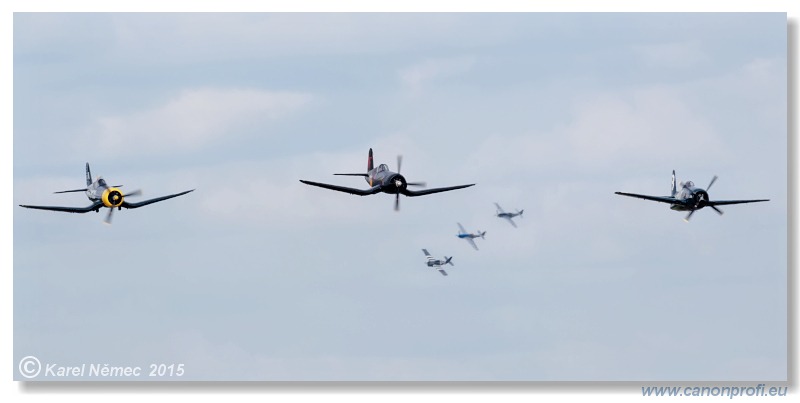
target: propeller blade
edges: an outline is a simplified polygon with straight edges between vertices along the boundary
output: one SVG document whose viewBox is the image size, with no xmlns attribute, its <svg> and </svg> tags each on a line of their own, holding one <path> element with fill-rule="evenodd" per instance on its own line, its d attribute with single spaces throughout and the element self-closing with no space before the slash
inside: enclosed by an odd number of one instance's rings
<svg viewBox="0 0 800 403">
<path fill-rule="evenodd" d="M 394 209 L 395 211 L 399 211 L 399 198 L 400 194 L 398 193 L 397 192 L 395 200 Z"/>
<path fill-rule="evenodd" d="M 397 173 L 399 174 L 401 171 L 402 159 L 402 155 L 398 155 L 397 158 Z"/>
<path fill-rule="evenodd" d="M 109 211 L 104 220 L 104 223 L 110 225 L 112 221 L 113 213 L 115 209 L 115 208 L 111 207 L 113 208 L 109 208 Z"/>
<path fill-rule="evenodd" d="M 691 210 L 689 214 L 684 218 L 684 221 L 688 223 L 689 221 L 689 220 L 696 210 Z"/>
<path fill-rule="evenodd" d="M 715 175 L 710 182 L 706 189 L 707 192 L 715 182 L 717 180 L 718 176 Z"/>
<path fill-rule="evenodd" d="M 711 205 L 708 207 L 710 207 L 716 211 L 719 215 L 723 215 L 723 211 L 716 207 L 716 206 Z"/>
<path fill-rule="evenodd" d="M 408 186 L 412 186 L 427 187 L 426 182 L 408 182 L 407 184 Z"/>
<path fill-rule="evenodd" d="M 124 194 L 125 197 L 136 196 L 138 196 L 142 194 L 142 190 L 140 189 L 138 189 L 136 190 L 126 194 Z"/>
</svg>

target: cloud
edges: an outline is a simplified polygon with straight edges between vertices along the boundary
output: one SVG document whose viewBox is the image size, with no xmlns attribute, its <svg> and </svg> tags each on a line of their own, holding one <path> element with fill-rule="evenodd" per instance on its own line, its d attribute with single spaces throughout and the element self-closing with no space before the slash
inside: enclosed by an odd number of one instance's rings
<svg viewBox="0 0 800 403">
<path fill-rule="evenodd" d="M 566 122 L 551 129 L 517 133 L 497 133 L 484 139 L 467 160 L 471 169 L 498 177 L 507 176 L 519 171 L 534 172 L 557 167 L 563 171 L 592 171 L 625 169 L 637 165 L 673 164 L 676 155 L 686 158 L 719 158 L 725 156 L 725 148 L 712 122 L 692 110 L 688 103 L 691 94 L 684 91 L 654 86 L 624 91 L 587 93 L 572 100 L 570 116 Z M 565 167 L 564 161 L 570 161 Z"/>
<path fill-rule="evenodd" d="M 476 58 L 473 56 L 462 56 L 462 57 L 435 59 L 429 59 L 403 69 L 399 72 L 400 80 L 415 94 L 421 92 L 425 85 L 433 81 L 448 77 L 465 73 L 471 70 L 475 63 Z"/>
<path fill-rule="evenodd" d="M 634 46 L 633 50 L 642 60 L 647 66 L 663 67 L 675 69 L 689 69 L 711 62 L 710 58 L 697 42 L 672 42 L 642 46 Z"/>
<path fill-rule="evenodd" d="M 110 153 L 169 153 L 201 150 L 219 142 L 242 136 L 247 127 L 283 117 L 302 108 L 312 100 L 312 95 L 292 92 L 273 92 L 254 89 L 201 88 L 184 90 L 175 97 L 160 106 L 126 115 L 98 117 L 83 140 L 102 151 Z"/>
<path fill-rule="evenodd" d="M 651 87 L 622 94 L 608 93 L 600 94 L 579 100 L 575 106 L 575 120 L 562 131 L 575 160 L 607 165 L 615 164 L 621 160 L 663 163 L 670 163 L 678 153 L 686 158 L 699 157 L 709 158 L 717 156 L 722 146 L 712 124 L 690 108 L 684 99 L 687 95 L 678 90 L 661 87 Z"/>
</svg>

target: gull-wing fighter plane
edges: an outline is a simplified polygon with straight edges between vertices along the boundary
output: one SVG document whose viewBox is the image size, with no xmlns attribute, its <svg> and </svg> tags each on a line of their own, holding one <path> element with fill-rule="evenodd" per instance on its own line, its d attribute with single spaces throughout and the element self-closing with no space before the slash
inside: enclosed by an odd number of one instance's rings
<svg viewBox="0 0 800 403">
<path fill-rule="evenodd" d="M 708 191 L 718 178 L 717 175 L 713 177 L 706 189 L 699 188 L 695 187 L 693 181 L 681 182 L 680 185 L 681 191 L 677 190 L 675 172 L 673 169 L 672 175 L 671 192 L 671 196 L 651 196 L 638 194 L 619 192 L 614 194 L 671 204 L 670 209 L 678 211 L 689 211 L 688 215 L 683 220 L 688 222 L 694 212 L 705 207 L 710 207 L 722 216 L 723 212 L 716 206 L 725 205 L 751 203 L 769 201 L 769 199 L 741 200 L 724 200 L 710 201 Z"/>
<path fill-rule="evenodd" d="M 86 213 L 90 211 L 99 212 L 100 208 L 107 207 L 109 211 L 105 218 L 104 222 L 110 225 L 112 217 L 115 208 L 121 210 L 122 208 L 131 209 L 142 207 L 154 203 L 183 195 L 193 191 L 194 189 L 170 195 L 155 198 L 138 202 L 129 202 L 125 200 L 125 197 L 137 196 L 141 194 L 140 190 L 133 191 L 126 195 L 118 188 L 123 185 L 118 185 L 109 187 L 104 179 L 98 176 L 96 180 L 92 180 L 89 164 L 87 161 L 86 166 L 86 188 L 54 192 L 55 193 L 85 192 L 92 204 L 86 207 L 32 206 L 34 205 L 19 205 L 25 208 L 65 212 L 76 213 Z"/>
<path fill-rule="evenodd" d="M 452 257 L 444 257 L 444 260 L 437 259 L 433 258 L 430 254 L 426 249 L 421 249 L 427 258 L 427 262 L 426 263 L 428 267 L 432 267 L 439 271 L 442 275 L 446 276 L 448 275 L 442 267 L 447 264 L 454 266 L 452 262 Z"/>
<path fill-rule="evenodd" d="M 401 167 L 402 159 L 401 155 L 397 157 L 397 172 L 391 172 L 386 164 L 381 164 L 377 167 L 373 167 L 373 152 L 370 147 L 368 156 L 367 173 L 357 173 L 335 174 L 333 175 L 354 176 L 359 176 L 364 177 L 370 188 L 365 190 L 303 180 L 299 181 L 305 184 L 361 196 L 373 195 L 380 192 L 392 194 L 395 194 L 395 211 L 399 211 L 399 198 L 400 194 L 410 197 L 422 196 L 442 192 L 465 188 L 475 185 L 473 184 L 463 185 L 414 191 L 408 189 L 409 186 L 425 186 L 425 182 L 409 182 L 399 173 Z"/>
<path fill-rule="evenodd" d="M 460 223 L 457 223 L 459 228 L 459 232 L 457 235 L 458 238 L 467 240 L 475 250 L 479 250 L 477 246 L 473 239 L 480 237 L 481 239 L 485 239 L 484 236 L 487 232 L 478 230 L 476 234 L 468 233 Z"/>
<path fill-rule="evenodd" d="M 504 211 L 502 207 L 498 203 L 494 202 L 497 209 L 496 216 L 500 218 L 505 218 L 513 227 L 517 228 L 517 226 L 513 220 L 513 218 L 519 216 L 521 219 L 524 210 L 519 210 L 515 213 L 511 213 Z"/>
</svg>

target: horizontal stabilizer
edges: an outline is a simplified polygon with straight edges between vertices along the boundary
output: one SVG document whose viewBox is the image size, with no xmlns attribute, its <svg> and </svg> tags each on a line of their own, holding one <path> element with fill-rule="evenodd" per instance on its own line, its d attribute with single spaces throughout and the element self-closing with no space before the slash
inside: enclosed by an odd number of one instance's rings
<svg viewBox="0 0 800 403">
<path fill-rule="evenodd" d="M 54 192 L 54 194 L 64 193 L 75 192 L 84 192 L 88 190 L 85 188 L 82 189 L 78 189 L 61 191 Z"/>
</svg>

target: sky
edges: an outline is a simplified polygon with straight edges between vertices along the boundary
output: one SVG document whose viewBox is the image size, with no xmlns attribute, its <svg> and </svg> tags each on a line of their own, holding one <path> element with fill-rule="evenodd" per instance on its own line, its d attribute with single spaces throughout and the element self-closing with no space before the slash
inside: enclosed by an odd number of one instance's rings
<svg viewBox="0 0 800 403">
<path fill-rule="evenodd" d="M 123 366 L 185 364 L 184 376 L 157 380 L 658 381 L 779 381 L 787 378 L 787 26 L 785 13 L 737 14 L 479 14 L 190 14 L 18 13 L 14 15 L 13 203 L 85 207 L 85 195 L 51 193 L 84 186 L 84 164 L 127 192 L 141 188 L 147 198 L 195 189 L 194 193 L 140 209 L 117 211 L 112 226 L 103 225 L 104 214 L 69 214 L 13 208 L 14 363 L 31 354 L 46 363 L 68 366 L 96 363 Z M 361 178 L 331 176 L 337 172 L 362 172 L 369 147 L 377 161 L 396 169 L 396 155 L 403 155 L 402 175 L 433 187 L 477 183 L 473 188 L 416 198 L 401 198 L 401 212 L 393 211 L 393 195 L 360 197 L 302 185 L 300 179 L 367 188 Z M 724 207 L 723 217 L 705 208 L 687 223 L 667 205 L 613 195 L 618 191 L 667 196 L 673 168 L 680 181 L 691 180 L 703 188 L 718 174 L 711 199 L 771 199 L 766 203 Z M 426 266 L 422 248 L 454 259 L 447 278 Z M 471 231 L 488 231 L 477 252 L 456 237 L 458 221 Z M 494 215 L 494 201 L 508 210 L 525 209 L 516 229 Z"/>
</svg>

